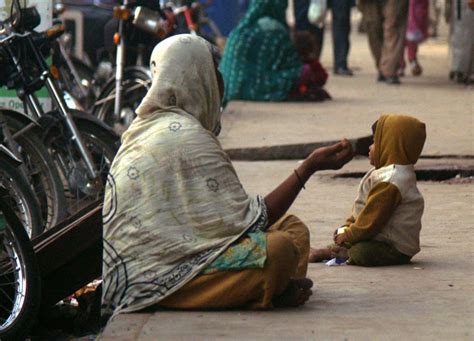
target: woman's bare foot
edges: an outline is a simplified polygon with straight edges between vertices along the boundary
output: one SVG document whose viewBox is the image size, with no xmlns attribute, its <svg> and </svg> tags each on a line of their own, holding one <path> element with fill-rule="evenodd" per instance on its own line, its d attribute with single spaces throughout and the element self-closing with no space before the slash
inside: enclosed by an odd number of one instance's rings
<svg viewBox="0 0 474 341">
<path fill-rule="evenodd" d="M 332 258 L 332 250 L 329 248 L 318 249 L 310 248 L 308 262 L 321 262 L 325 260 L 328 260 Z"/>
<path fill-rule="evenodd" d="M 307 302 L 312 294 L 312 290 L 313 282 L 307 278 L 301 279 L 290 279 L 289 283 L 287 287 L 280 296 L 273 298 L 273 305 L 276 307 L 297 307 L 302 305 Z"/>
</svg>

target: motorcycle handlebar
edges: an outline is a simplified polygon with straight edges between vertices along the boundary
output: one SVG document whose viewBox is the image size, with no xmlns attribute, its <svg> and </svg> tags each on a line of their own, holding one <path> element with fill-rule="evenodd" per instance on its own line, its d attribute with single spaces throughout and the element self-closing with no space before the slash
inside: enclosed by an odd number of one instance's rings
<svg viewBox="0 0 474 341">
<path fill-rule="evenodd" d="M 58 24 L 53 26 L 45 31 L 40 33 L 39 35 L 41 38 L 39 39 L 40 41 L 44 39 L 50 41 L 54 40 L 61 36 L 65 31 L 65 26 L 62 24 Z M 16 37 L 23 38 L 33 33 L 30 30 L 24 33 L 20 33 L 12 31 L 10 25 L 8 26 L 4 26 L 4 28 L 0 30 L 0 36 L 5 35 L 5 36 L 0 38 L 0 46 L 5 44 L 13 38 Z"/>
</svg>

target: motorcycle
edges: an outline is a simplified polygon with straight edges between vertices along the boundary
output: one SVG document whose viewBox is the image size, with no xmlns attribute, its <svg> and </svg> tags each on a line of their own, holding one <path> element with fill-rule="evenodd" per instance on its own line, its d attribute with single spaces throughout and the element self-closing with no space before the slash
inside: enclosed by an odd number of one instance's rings
<svg viewBox="0 0 474 341">
<path fill-rule="evenodd" d="M 42 229 L 47 229 L 55 225 L 66 216 L 67 210 L 62 182 L 59 174 L 49 153 L 37 133 L 31 130 L 27 131 L 23 130 L 25 127 L 23 120 L 29 119 L 21 113 L 12 110 L 4 109 L 0 109 L 0 140 L 3 148 L 5 148 L 21 162 L 16 171 L 32 189 L 36 200 L 40 208 L 41 214 Z M 35 234 L 40 232 L 40 230 L 35 230 Z"/>
<path fill-rule="evenodd" d="M 114 6 L 113 15 L 118 21 L 118 29 L 113 39 L 116 45 L 116 61 L 115 76 L 110 79 L 102 89 L 94 105 L 93 114 L 112 127 L 119 134 L 126 130 L 135 117 L 135 111 L 150 87 L 152 81 L 149 68 L 142 65 L 149 60 L 152 50 L 159 41 L 172 34 L 189 33 L 196 35 L 203 35 L 201 28 L 203 24 L 211 27 L 215 37 L 222 37 L 216 25 L 204 15 L 204 10 L 198 3 L 191 1 L 181 6 L 169 1 L 164 8 L 157 7 L 151 8 L 144 6 L 139 6 L 134 2 L 125 0 L 122 6 Z M 137 30 L 149 34 L 149 38 L 138 41 L 135 37 Z M 211 39 L 208 35 L 204 38 Z M 130 50 L 135 51 L 132 55 Z M 130 62 L 130 58 L 135 62 Z"/>
<path fill-rule="evenodd" d="M 35 7 L 21 8 L 19 0 L 13 0 L 11 16 L 2 23 L 0 31 L 0 63 L 3 67 L 0 72 L 0 85 L 4 85 L 9 89 L 14 89 L 24 105 L 26 115 L 18 115 L 14 117 L 24 125 L 15 135 L 20 136 L 31 130 L 40 136 L 60 174 L 68 206 L 68 213 L 74 213 L 92 200 L 96 200 L 102 196 L 108 170 L 119 144 L 119 138 L 108 126 L 86 113 L 68 108 L 64 99 L 64 94 L 59 86 L 56 77 L 58 72 L 54 65 L 50 68 L 46 61 L 51 51 L 51 42 L 55 41 L 63 31 L 59 27 L 54 27 L 40 34 L 33 29 L 40 24 L 40 16 Z M 44 111 L 35 92 L 45 87 L 54 105 L 54 110 Z"/>
<path fill-rule="evenodd" d="M 15 156 L 8 148 L 0 144 L 0 200 L 7 205 L 24 227 L 28 236 L 31 238 L 39 234 L 43 228 L 43 224 L 40 209 L 34 193 L 19 168 L 23 162 Z"/>
<path fill-rule="evenodd" d="M 5 189 L 0 186 L 0 300 L 2 309 L 0 309 L 0 340 L 24 340 L 28 335 L 29 330 L 33 325 L 39 311 L 41 296 L 41 282 L 39 268 L 32 245 L 21 221 L 12 209 L 11 202 L 4 199 L 9 196 Z M 0 155 L 4 154 L 0 150 Z"/>
<path fill-rule="evenodd" d="M 198 1 L 186 0 L 179 1 L 168 1 L 165 8 L 172 11 L 176 17 L 175 22 L 174 34 L 187 33 L 195 35 L 199 35 L 218 47 L 223 50 L 225 43 L 225 38 L 216 24 L 206 13 L 206 7 L 209 6 Z"/>
<path fill-rule="evenodd" d="M 52 51 L 52 63 L 58 71 L 59 75 L 58 79 L 61 89 L 64 93 L 66 102 L 69 108 L 73 109 L 89 111 L 97 98 L 100 89 L 102 77 L 97 78 L 94 69 L 87 63 L 80 59 L 72 53 L 73 45 L 73 37 L 72 32 L 67 32 L 66 26 L 61 19 L 61 15 L 65 12 L 66 6 L 61 2 L 55 2 L 53 9 L 53 23 L 57 25 L 62 25 L 63 31 L 59 38 L 51 43 Z"/>
<path fill-rule="evenodd" d="M 148 61 L 152 50 L 156 43 L 171 33 L 174 23 L 174 17 L 171 12 L 162 11 L 159 6 L 151 8 L 143 6 L 138 6 L 135 2 L 124 0 L 122 5 L 113 7 L 113 15 L 118 22 L 118 29 L 113 38 L 116 48 L 115 74 L 105 85 L 101 91 L 94 106 L 93 113 L 97 118 L 114 128 L 117 133 L 121 134 L 131 123 L 135 116 L 135 110 L 151 86 L 152 77 L 148 67 L 144 67 L 145 60 Z M 137 32 L 145 32 L 149 34 L 150 43 L 137 39 Z M 130 58 L 135 61 L 130 63 Z"/>
</svg>

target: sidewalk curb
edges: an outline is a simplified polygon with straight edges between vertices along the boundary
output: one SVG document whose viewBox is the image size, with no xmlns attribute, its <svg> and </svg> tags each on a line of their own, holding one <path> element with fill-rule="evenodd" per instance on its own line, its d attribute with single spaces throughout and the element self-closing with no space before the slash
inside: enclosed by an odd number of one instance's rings
<svg viewBox="0 0 474 341">
<path fill-rule="evenodd" d="M 334 144 L 339 142 L 339 140 L 329 141 L 306 143 L 268 146 L 244 148 L 236 148 L 226 149 L 225 151 L 232 160 L 247 161 L 259 161 L 282 160 L 297 160 L 306 158 L 314 149 Z M 368 148 L 370 145 L 372 140 L 372 136 L 366 136 L 355 139 L 349 139 L 349 141 L 355 149 L 355 154 L 366 156 L 368 155 Z"/>
<path fill-rule="evenodd" d="M 287 160 L 298 160 L 305 159 L 314 149 L 334 144 L 340 142 L 337 140 L 332 141 L 328 141 L 307 143 L 280 145 L 256 147 L 238 148 L 229 148 L 224 150 L 233 161 L 264 161 Z M 372 135 L 355 139 L 349 139 L 349 141 L 356 150 L 355 155 L 368 156 L 368 147 L 371 143 Z M 462 154 L 458 155 L 452 154 L 422 154 L 419 159 L 465 159 L 470 160 L 474 159 L 474 155 L 468 155 Z"/>
</svg>

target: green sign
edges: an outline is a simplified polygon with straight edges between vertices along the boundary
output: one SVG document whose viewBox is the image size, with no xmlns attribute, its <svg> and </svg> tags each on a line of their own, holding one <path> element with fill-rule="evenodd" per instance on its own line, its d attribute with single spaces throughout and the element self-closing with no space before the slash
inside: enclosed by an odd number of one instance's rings
<svg viewBox="0 0 474 341">
<path fill-rule="evenodd" d="M 43 31 L 49 28 L 52 24 L 52 0 L 20 0 L 20 5 L 24 7 L 26 1 L 26 6 L 29 7 L 35 6 L 38 10 L 41 16 L 41 24 L 35 29 L 38 31 Z M 15 91 L 9 90 L 5 88 L 0 88 L 0 108 L 6 108 L 23 112 L 23 104 L 17 96 Z M 10 13 L 12 0 L 0 0 L 0 22 L 10 17 Z M 37 92 L 40 103 L 45 111 L 51 110 L 51 101 L 45 88 Z"/>
</svg>

